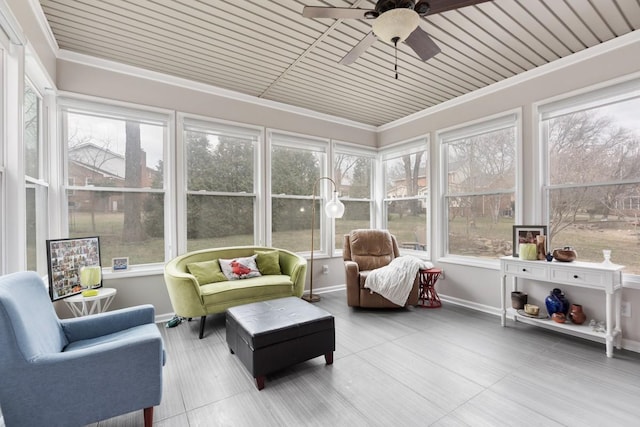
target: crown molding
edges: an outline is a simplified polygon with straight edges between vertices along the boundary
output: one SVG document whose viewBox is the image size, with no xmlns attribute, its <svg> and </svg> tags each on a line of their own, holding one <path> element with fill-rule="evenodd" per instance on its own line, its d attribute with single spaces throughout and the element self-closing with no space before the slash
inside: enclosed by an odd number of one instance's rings
<svg viewBox="0 0 640 427">
<path fill-rule="evenodd" d="M 32 10 L 40 28 L 49 46 L 56 56 L 60 50 L 59 46 L 56 40 L 52 30 L 47 20 L 41 5 L 38 0 L 28 0 L 29 5 Z"/>
<path fill-rule="evenodd" d="M 264 99 L 234 91 L 210 85 L 133 66 L 88 55 L 60 49 L 57 56 L 58 59 L 102 69 L 180 87 L 231 99 L 287 112 L 333 123 L 373 132 L 377 132 L 377 127 L 335 116 L 275 101 Z"/>
<path fill-rule="evenodd" d="M 389 130 L 429 116 L 453 107 L 469 102 L 505 89 L 539 77 L 609 52 L 640 41 L 640 30 L 636 30 L 631 32 L 594 46 L 524 72 L 511 77 L 449 100 L 437 105 L 409 115 L 402 118 L 377 127 L 378 132 Z"/>
</svg>

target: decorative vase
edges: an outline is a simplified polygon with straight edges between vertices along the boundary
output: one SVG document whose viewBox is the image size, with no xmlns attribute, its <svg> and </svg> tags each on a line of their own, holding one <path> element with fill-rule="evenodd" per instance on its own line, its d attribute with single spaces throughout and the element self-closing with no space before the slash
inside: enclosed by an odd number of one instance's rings
<svg viewBox="0 0 640 427">
<path fill-rule="evenodd" d="M 586 318 L 586 315 L 584 314 L 582 306 L 579 304 L 572 304 L 570 310 L 569 319 L 570 319 L 572 323 L 579 325 L 585 322 Z"/>
<path fill-rule="evenodd" d="M 512 308 L 517 309 L 523 309 L 528 299 L 528 295 L 525 293 L 518 291 L 513 291 L 512 293 L 511 291 Z"/>
<path fill-rule="evenodd" d="M 557 322 L 558 323 L 565 323 L 566 319 L 566 317 L 563 313 L 557 312 L 555 313 L 553 313 L 551 317 L 553 321 Z"/>
<path fill-rule="evenodd" d="M 566 315 L 568 313 L 570 306 L 569 302 L 564 295 L 561 289 L 555 287 L 545 299 L 545 304 L 547 311 L 550 316 L 554 313 L 562 313 Z"/>
<path fill-rule="evenodd" d="M 536 236 L 537 258 L 539 260 L 546 260 L 546 249 L 545 236 L 543 235 L 540 235 Z"/>
</svg>

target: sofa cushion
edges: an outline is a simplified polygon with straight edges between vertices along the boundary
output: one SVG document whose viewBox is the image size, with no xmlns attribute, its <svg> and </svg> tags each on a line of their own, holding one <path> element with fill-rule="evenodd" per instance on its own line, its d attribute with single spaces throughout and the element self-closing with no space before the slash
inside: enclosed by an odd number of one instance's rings
<svg viewBox="0 0 640 427">
<path fill-rule="evenodd" d="M 262 276 L 256 264 L 256 259 L 257 255 L 253 255 L 248 257 L 239 257 L 231 259 L 224 259 L 220 258 L 219 261 L 222 271 L 228 280 L 238 280 Z"/>
<path fill-rule="evenodd" d="M 262 275 L 281 275 L 281 270 L 279 262 L 279 251 L 274 250 L 272 251 L 256 251 L 256 262 L 259 270 Z"/>
<path fill-rule="evenodd" d="M 205 306 L 232 303 L 235 305 L 243 304 L 243 301 L 251 302 L 286 296 L 291 296 L 293 291 L 293 283 L 288 275 L 267 275 L 235 281 L 228 281 L 209 284 L 200 287 L 201 295 L 203 302 Z"/>
<path fill-rule="evenodd" d="M 195 277 L 200 285 L 224 281 L 228 280 L 221 270 L 218 260 L 216 259 L 209 261 L 195 262 L 187 264 L 187 271 Z"/>
</svg>

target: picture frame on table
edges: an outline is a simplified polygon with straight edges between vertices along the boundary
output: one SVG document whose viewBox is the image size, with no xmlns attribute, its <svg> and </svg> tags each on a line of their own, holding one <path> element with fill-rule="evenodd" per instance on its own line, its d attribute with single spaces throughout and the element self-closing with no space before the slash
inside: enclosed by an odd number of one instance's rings
<svg viewBox="0 0 640 427">
<path fill-rule="evenodd" d="M 86 266 L 101 266 L 100 243 L 98 235 L 90 237 L 83 237 L 46 240 L 49 292 L 51 300 L 55 301 L 81 293 L 83 288 L 80 282 L 80 270 Z M 97 288 L 102 287 L 102 281 L 100 278 L 100 283 L 92 287 Z"/>
<path fill-rule="evenodd" d="M 116 258 L 112 258 L 112 270 L 115 272 L 124 271 L 128 270 L 129 266 L 129 258 L 127 257 L 114 257 Z"/>
<path fill-rule="evenodd" d="M 515 258 L 519 257 L 519 244 L 524 243 L 536 243 L 536 236 L 541 235 L 547 236 L 547 226 L 543 225 L 513 225 L 513 233 L 512 256 Z"/>
</svg>

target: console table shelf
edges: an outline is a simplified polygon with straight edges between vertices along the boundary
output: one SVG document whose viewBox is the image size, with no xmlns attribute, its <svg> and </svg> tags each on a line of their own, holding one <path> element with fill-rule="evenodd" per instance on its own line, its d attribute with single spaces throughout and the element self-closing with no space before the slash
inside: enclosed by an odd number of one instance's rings
<svg viewBox="0 0 640 427">
<path fill-rule="evenodd" d="M 607 356 L 612 358 L 614 344 L 619 350 L 622 336 L 620 316 L 620 308 L 622 285 L 622 270 L 624 266 L 612 264 L 577 262 L 564 263 L 555 261 L 551 262 L 541 261 L 527 261 L 509 256 L 500 258 L 501 272 L 501 301 L 502 311 L 501 320 L 502 326 L 506 326 L 507 313 L 514 320 L 605 343 Z M 605 292 L 606 326 L 606 332 L 597 332 L 587 325 L 577 325 L 569 323 L 557 323 L 548 318 L 534 318 L 521 315 L 514 310 L 506 308 L 507 294 L 507 277 L 512 278 L 512 291 L 518 291 L 518 281 L 523 279 L 546 282 L 556 285 L 566 285 L 599 290 Z"/>
<path fill-rule="evenodd" d="M 606 343 L 606 338 L 604 330 L 600 332 L 592 330 L 592 327 L 586 324 L 578 325 L 569 322 L 561 323 L 554 322 L 551 318 L 533 318 L 519 314 L 513 308 L 507 308 L 507 316 L 520 322 L 530 324 L 548 329 L 567 333 L 571 335 L 578 336 L 600 342 Z M 613 335 L 617 335 L 615 329 Z"/>
</svg>

